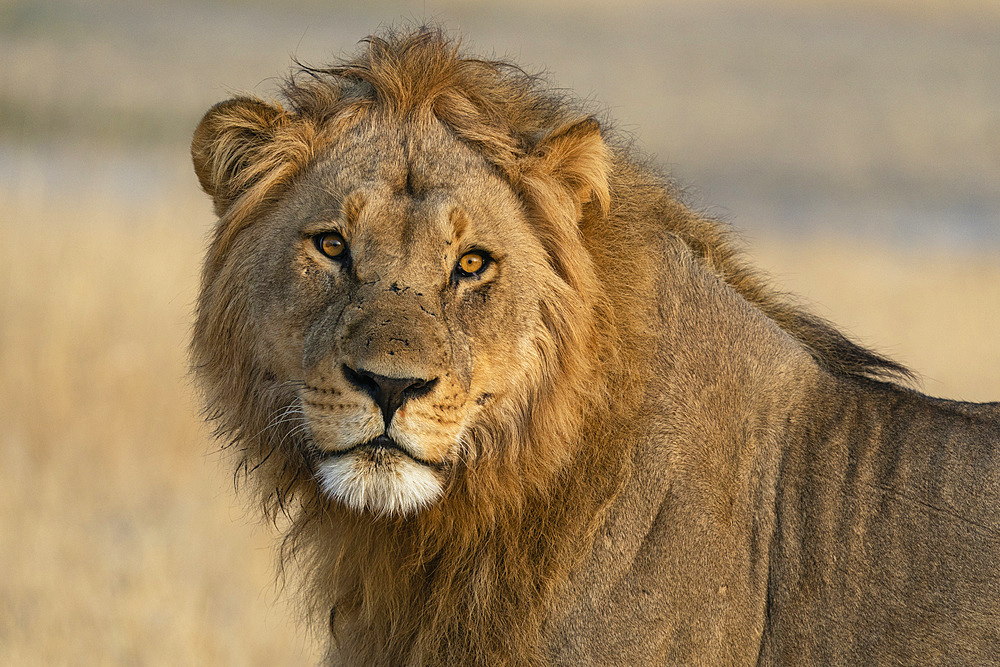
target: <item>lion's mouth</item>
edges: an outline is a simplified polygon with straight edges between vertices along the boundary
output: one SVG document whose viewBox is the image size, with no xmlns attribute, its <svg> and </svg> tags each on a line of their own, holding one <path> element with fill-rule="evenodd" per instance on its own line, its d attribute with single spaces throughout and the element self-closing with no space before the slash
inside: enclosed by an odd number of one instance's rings
<svg viewBox="0 0 1000 667">
<path fill-rule="evenodd" d="M 354 453 L 360 453 L 376 461 L 380 461 L 395 455 L 402 455 L 422 465 L 437 469 L 444 468 L 444 464 L 425 460 L 417 456 L 387 435 L 383 434 L 371 440 L 353 446 L 343 450 L 322 452 L 322 459 L 345 456 Z"/>
<path fill-rule="evenodd" d="M 356 451 L 369 452 L 376 455 L 384 452 L 393 451 L 399 452 L 411 458 L 415 458 L 413 455 L 401 446 L 393 439 L 387 435 L 383 434 L 374 439 L 334 453 L 338 455 L 345 455 Z"/>
</svg>

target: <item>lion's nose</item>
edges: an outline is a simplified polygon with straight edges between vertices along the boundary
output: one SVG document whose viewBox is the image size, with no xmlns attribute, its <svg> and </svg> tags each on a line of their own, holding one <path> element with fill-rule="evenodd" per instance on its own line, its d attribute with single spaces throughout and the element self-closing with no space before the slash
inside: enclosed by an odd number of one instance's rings
<svg viewBox="0 0 1000 667">
<path fill-rule="evenodd" d="M 437 379 L 401 378 L 388 377 L 360 369 L 352 369 L 344 364 L 343 371 L 348 381 L 369 395 L 380 408 L 385 426 L 387 430 L 395 411 L 409 399 L 421 396 L 431 391 Z"/>
</svg>

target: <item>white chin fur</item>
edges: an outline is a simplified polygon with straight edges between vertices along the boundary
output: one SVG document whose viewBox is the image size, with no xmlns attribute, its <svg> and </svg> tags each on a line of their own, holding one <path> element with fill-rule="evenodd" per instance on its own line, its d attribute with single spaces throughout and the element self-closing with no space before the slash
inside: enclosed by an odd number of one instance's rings
<svg viewBox="0 0 1000 667">
<path fill-rule="evenodd" d="M 358 512 L 369 512 L 379 515 L 409 515 L 434 502 L 442 493 L 442 484 L 431 470 L 425 466 L 403 456 L 397 456 L 393 462 L 375 464 L 356 455 L 349 454 L 325 460 L 320 464 L 317 476 L 322 492 Z"/>
</svg>

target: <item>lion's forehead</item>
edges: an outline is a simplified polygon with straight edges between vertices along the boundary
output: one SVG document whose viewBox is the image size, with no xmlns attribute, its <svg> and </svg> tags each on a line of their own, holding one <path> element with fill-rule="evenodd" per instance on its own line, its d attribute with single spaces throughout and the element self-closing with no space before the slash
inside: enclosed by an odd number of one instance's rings
<svg viewBox="0 0 1000 667">
<path fill-rule="evenodd" d="M 327 181 L 344 189 L 365 185 L 371 188 L 406 193 L 412 196 L 425 196 L 433 192 L 475 189 L 478 184 L 491 180 L 493 176 L 492 168 L 484 157 L 456 138 L 440 123 L 412 123 L 382 126 L 374 123 L 368 123 L 355 128 L 327 147 L 320 156 L 318 172 Z"/>
</svg>

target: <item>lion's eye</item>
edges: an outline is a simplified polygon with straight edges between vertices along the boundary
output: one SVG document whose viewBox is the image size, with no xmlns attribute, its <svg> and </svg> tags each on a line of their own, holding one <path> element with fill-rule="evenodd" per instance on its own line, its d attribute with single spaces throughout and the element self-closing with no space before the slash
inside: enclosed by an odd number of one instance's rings
<svg viewBox="0 0 1000 667">
<path fill-rule="evenodd" d="M 483 253 L 478 251 L 474 251 L 465 254 L 459 258 L 457 269 L 460 275 L 465 276 L 471 276 L 481 273 L 488 263 L 488 257 Z"/>
<path fill-rule="evenodd" d="M 334 259 L 343 257 L 346 251 L 346 243 L 343 237 L 339 233 L 333 232 L 318 234 L 313 237 L 314 243 L 318 251 L 327 257 Z"/>
</svg>

